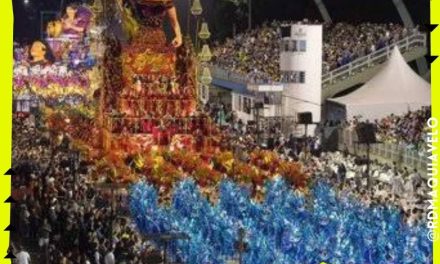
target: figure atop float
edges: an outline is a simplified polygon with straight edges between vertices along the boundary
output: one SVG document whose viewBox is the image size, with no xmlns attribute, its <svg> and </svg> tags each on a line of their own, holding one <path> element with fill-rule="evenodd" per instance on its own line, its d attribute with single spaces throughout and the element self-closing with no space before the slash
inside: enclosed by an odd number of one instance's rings
<svg viewBox="0 0 440 264">
<path fill-rule="evenodd" d="M 48 38 L 66 38 L 81 39 L 85 36 L 90 25 L 92 20 L 93 14 L 91 10 L 87 7 L 82 5 L 76 4 L 70 4 L 65 8 L 63 16 L 62 14 L 61 19 L 50 21 L 47 25 L 46 31 Z"/>
<path fill-rule="evenodd" d="M 38 95 L 44 98 L 56 98 L 67 97 L 71 95 L 78 96 L 87 96 L 89 99 L 96 87 L 97 80 L 91 81 L 92 73 L 95 79 L 100 75 L 95 67 L 96 63 L 96 59 L 90 48 L 90 43 L 94 41 L 89 39 L 88 34 L 93 23 L 93 14 L 90 8 L 86 5 L 70 4 L 66 8 L 58 20 L 52 21 L 47 24 L 46 32 L 47 38 L 36 40 L 30 45 L 23 48 L 15 47 L 14 52 L 14 94 L 19 94 L 26 90 L 28 86 Z"/>
<path fill-rule="evenodd" d="M 135 35 L 143 32 L 147 29 L 155 29 L 163 32 L 163 21 L 166 15 L 167 16 L 173 30 L 174 38 L 171 43 L 176 48 L 182 45 L 182 35 L 176 9 L 172 0 L 116 0 L 122 12 L 124 28 L 131 38 L 132 39 L 137 37 Z"/>
<path fill-rule="evenodd" d="M 178 21 L 177 12 L 172 0 L 132 0 L 128 1 L 118 0 L 117 5 L 121 14 L 123 27 L 128 36 L 128 42 L 115 44 L 114 50 L 119 50 L 120 56 L 113 52 L 107 54 L 105 69 L 108 81 L 105 87 L 105 107 L 110 125 L 107 131 L 113 136 L 105 137 L 113 139 L 111 144 L 122 145 L 124 149 L 135 149 L 139 142 L 143 141 L 154 140 L 154 145 L 170 145 L 176 137 L 187 136 L 193 138 L 190 134 L 196 130 L 189 128 L 193 118 L 196 121 L 197 97 L 195 82 L 195 73 L 192 52 L 188 42 L 183 44 L 181 29 Z M 172 40 L 168 43 L 163 26 L 165 18 L 169 20 L 174 35 Z M 116 110 L 117 114 L 111 114 Z M 103 145 L 111 145 L 107 143 Z"/>
<path fill-rule="evenodd" d="M 90 23 L 92 16 L 92 12 L 87 8 L 76 4 L 72 4 L 66 7 L 65 13 L 61 20 L 62 24 L 62 36 L 73 38 L 78 37 L 83 37 Z"/>
<path fill-rule="evenodd" d="M 49 46 L 45 43 L 44 42 L 39 40 L 40 41 L 35 41 L 31 46 L 29 52 L 29 62 L 31 66 L 39 65 L 42 66 L 46 66 L 52 63 L 53 63 L 54 59 Z"/>
</svg>

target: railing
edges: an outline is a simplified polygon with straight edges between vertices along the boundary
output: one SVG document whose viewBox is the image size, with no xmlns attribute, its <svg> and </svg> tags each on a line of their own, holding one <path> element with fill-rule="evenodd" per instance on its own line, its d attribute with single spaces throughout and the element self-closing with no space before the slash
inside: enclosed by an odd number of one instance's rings
<svg viewBox="0 0 440 264">
<path fill-rule="evenodd" d="M 418 169 L 421 172 L 426 172 L 427 168 L 427 154 L 428 153 L 409 148 L 406 144 L 390 143 L 380 143 L 371 145 L 370 152 L 371 159 L 375 159 L 391 164 L 394 162 L 399 166 Z M 360 156 L 367 154 L 367 145 L 357 144 L 357 136 L 355 131 L 347 129 L 339 129 L 339 148 L 341 151 L 348 150 L 349 153 Z"/>
<path fill-rule="evenodd" d="M 246 75 L 227 70 L 219 66 L 215 65 L 210 65 L 210 69 L 212 74 L 215 78 L 229 81 L 242 84 L 247 84 L 248 80 L 248 79 Z"/>
<path fill-rule="evenodd" d="M 231 71 L 226 70 L 220 66 L 214 65 L 210 64 L 212 65 L 209 65 L 212 75 L 216 78 L 229 81 L 232 82 L 247 85 L 280 85 L 281 83 L 282 82 L 278 82 L 264 78 L 254 77 L 239 73 Z"/>
<path fill-rule="evenodd" d="M 364 70 L 375 65 L 385 62 L 390 56 L 395 46 L 397 45 L 402 53 L 405 53 L 417 47 L 427 47 L 427 35 L 424 33 L 417 32 L 397 42 L 376 51 L 366 56 L 357 59 L 346 65 L 342 66 L 323 75 L 322 80 L 323 87 L 340 79 L 344 79 L 356 73 L 362 72 Z M 220 79 L 242 84 L 247 84 L 252 81 L 247 75 L 227 70 L 218 65 L 210 65 L 211 72 L 214 77 Z"/>
<path fill-rule="evenodd" d="M 375 65 L 380 64 L 384 62 L 390 57 L 395 46 L 397 46 L 401 52 L 403 54 L 409 51 L 414 48 L 419 47 L 426 47 L 427 43 L 427 35 L 424 33 L 417 32 L 403 39 L 376 51 L 366 56 L 357 59 L 346 65 L 340 67 L 323 75 L 322 80 L 323 87 L 336 81 L 340 79 L 344 79 L 356 73 L 362 72 L 364 70 Z"/>
</svg>

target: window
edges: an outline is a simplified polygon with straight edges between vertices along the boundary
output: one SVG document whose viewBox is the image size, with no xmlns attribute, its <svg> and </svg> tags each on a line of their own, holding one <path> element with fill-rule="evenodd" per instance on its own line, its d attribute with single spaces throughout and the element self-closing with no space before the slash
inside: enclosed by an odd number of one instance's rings
<svg viewBox="0 0 440 264">
<path fill-rule="evenodd" d="M 301 52 L 305 52 L 306 50 L 306 41 L 304 40 L 300 40 L 299 42 L 298 40 L 299 46 L 298 50 Z"/>
<path fill-rule="evenodd" d="M 284 41 L 283 44 L 283 49 L 281 50 L 286 51 L 288 51 L 290 49 L 289 45 L 291 44 L 287 41 Z"/>
<path fill-rule="evenodd" d="M 303 71 L 299 72 L 299 83 L 305 83 L 305 73 L 306 72 Z"/>
<path fill-rule="evenodd" d="M 282 82 L 287 83 L 305 83 L 305 72 L 303 71 L 285 71 L 283 72 L 282 73 L 282 79 L 281 77 Z"/>
<path fill-rule="evenodd" d="M 297 42 L 296 40 L 292 40 L 290 44 L 290 50 L 288 51 L 295 52 L 297 51 Z"/>
<path fill-rule="evenodd" d="M 282 51 L 287 52 L 305 52 L 306 50 L 307 45 L 306 44 L 306 40 L 283 40 L 282 43 Z"/>
<path fill-rule="evenodd" d="M 281 51 L 286 52 L 288 52 L 290 49 L 290 41 L 288 40 L 282 40 L 281 45 Z"/>
<path fill-rule="evenodd" d="M 282 26 L 281 29 L 281 34 L 282 38 L 291 37 L 291 26 Z"/>
<path fill-rule="evenodd" d="M 243 112 L 248 113 L 246 114 L 251 114 L 251 103 L 252 103 L 250 99 L 245 97 L 244 96 Z"/>
<path fill-rule="evenodd" d="M 255 94 L 256 98 L 255 101 L 267 105 L 277 105 L 281 104 L 282 98 L 282 93 L 280 92 L 260 92 Z"/>
</svg>

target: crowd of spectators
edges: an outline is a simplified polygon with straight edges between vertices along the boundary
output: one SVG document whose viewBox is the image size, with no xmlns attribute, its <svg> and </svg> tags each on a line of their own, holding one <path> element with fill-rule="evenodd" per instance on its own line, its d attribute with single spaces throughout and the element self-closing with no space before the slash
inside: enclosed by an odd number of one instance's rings
<svg viewBox="0 0 440 264">
<path fill-rule="evenodd" d="M 281 39 L 281 26 L 294 23 L 311 24 L 316 24 L 320 22 L 304 20 L 300 22 L 286 21 L 282 22 L 276 21 L 264 24 L 260 27 L 237 35 L 232 38 L 228 38 L 224 43 L 215 43 L 215 47 L 213 53 L 214 57 L 213 59 L 214 65 L 229 71 L 244 75 L 251 81 L 266 82 L 279 81 L 281 76 L 279 66 Z M 399 24 L 387 23 L 367 23 L 352 24 L 341 22 L 330 24 L 323 24 L 324 28 L 323 61 L 323 72 L 325 73 L 347 64 L 358 58 L 365 56 L 388 45 L 390 45 L 417 31 L 419 28 L 408 29 Z"/>
<path fill-rule="evenodd" d="M 233 38 L 229 38 L 222 44 L 216 44 L 213 53 L 213 60 L 214 64 L 222 68 L 245 75 L 249 75 L 253 78 L 261 78 L 267 81 L 276 80 L 279 78 L 279 59 L 280 53 L 279 34 L 279 30 L 280 23 L 275 21 L 270 24 L 265 24 L 257 29 L 239 34 Z"/>
<path fill-rule="evenodd" d="M 285 159 L 298 160 L 303 149 L 314 150 L 320 149 L 316 138 L 309 138 L 305 141 L 301 139 L 296 138 L 292 135 L 286 138 L 282 130 L 282 120 L 271 122 L 267 120 L 261 120 L 258 125 L 256 122 L 245 122 L 237 117 L 236 112 L 231 109 L 231 106 L 223 103 L 211 103 L 205 105 L 205 110 L 212 118 L 217 125 L 224 131 L 223 136 L 227 139 L 223 141 L 228 149 L 235 149 L 237 154 L 247 155 L 246 150 L 258 148 L 263 148 L 275 151 Z"/>
<path fill-rule="evenodd" d="M 419 110 L 411 111 L 403 115 L 391 115 L 380 120 L 375 120 L 375 123 L 378 130 L 378 140 L 384 142 L 403 144 L 407 145 L 412 148 L 419 149 L 426 140 L 427 125 L 428 121 L 431 116 L 431 107 L 426 107 Z"/>
<path fill-rule="evenodd" d="M 341 22 L 330 25 L 325 25 L 324 30 L 323 54 L 324 68 L 324 73 L 347 64 L 356 59 L 367 55 L 385 47 L 393 44 L 406 37 L 419 29 L 417 28 L 410 30 L 400 24 L 388 23 L 371 23 L 369 22 L 357 24 L 350 24 Z"/>
<path fill-rule="evenodd" d="M 32 122 L 27 119 L 16 118 L 13 124 L 14 145 L 13 152 L 13 163 L 16 174 L 13 178 L 13 197 L 17 200 L 12 209 L 12 223 L 16 223 L 16 232 L 12 233 L 12 243 L 15 247 L 18 256 L 17 261 L 21 264 L 31 259 L 32 263 L 88 263 L 92 264 L 133 263 L 159 263 L 161 258 L 159 252 L 148 242 L 144 240 L 139 236 L 127 215 L 121 214 L 126 206 L 125 194 L 118 190 L 115 196 L 108 187 L 96 186 L 88 181 L 87 175 L 93 170 L 93 166 L 76 155 L 76 151 L 70 148 L 69 140 L 55 137 L 48 132 L 34 127 Z M 114 202 L 112 207 L 112 197 Z"/>
<path fill-rule="evenodd" d="M 431 107 L 422 107 L 421 109 L 415 110 L 410 110 L 406 113 L 401 115 L 395 114 L 391 114 L 381 119 L 369 120 L 361 121 L 362 117 L 353 117 L 350 121 L 339 123 L 334 123 L 331 125 L 339 125 L 344 128 L 354 132 L 355 129 L 359 123 L 372 123 L 376 129 L 375 133 L 377 141 L 381 143 L 386 143 L 404 146 L 408 149 L 417 150 L 423 150 L 423 146 L 426 141 L 426 138 L 428 130 L 428 121 L 431 116 Z"/>
<path fill-rule="evenodd" d="M 12 242 L 17 248 L 16 254 L 24 259 L 31 258 L 34 263 L 159 263 L 161 259 L 160 254 L 152 244 L 140 237 L 132 223 L 123 212 L 127 209 L 124 191 L 118 191 L 115 197 L 109 187 L 103 187 L 88 181 L 90 173 L 94 170 L 94 165 L 83 160 L 71 147 L 68 138 L 53 135 L 43 127 L 35 126 L 35 120 L 32 116 L 27 118 L 14 118 L 13 129 L 14 140 L 13 155 L 13 163 L 17 175 L 13 177 L 13 197 L 19 202 L 13 205 L 12 222 L 17 224 L 17 233 L 13 233 Z M 226 147 L 233 149 L 237 159 L 249 162 L 248 149 L 265 148 L 277 152 L 282 159 L 302 161 L 306 171 L 312 175 L 314 180 L 323 180 L 332 184 L 341 197 L 353 197 L 367 206 L 379 204 L 399 208 L 409 226 L 422 222 L 426 213 L 425 203 L 429 189 L 420 172 L 414 169 L 372 161 L 370 165 L 370 173 L 373 184 L 368 189 L 365 159 L 338 152 L 322 152 L 317 137 L 298 138 L 283 136 L 281 123 L 262 123 L 258 131 L 256 122 L 243 123 L 228 105 L 220 103 L 209 103 L 204 108 L 224 132 Z M 396 127 L 414 127 L 416 122 L 423 123 L 428 115 L 430 109 L 424 108 L 401 117 L 393 116 L 384 120 L 398 120 Z M 387 131 L 393 128 L 389 125 L 380 129 Z M 379 125 L 386 121 L 378 121 Z"/>
<path fill-rule="evenodd" d="M 313 168 L 314 174 L 314 180 L 323 180 L 330 183 L 338 189 L 340 195 L 353 197 L 367 206 L 378 205 L 380 204 L 400 208 L 402 214 L 408 225 L 415 225 L 423 221 L 427 213 L 426 206 L 426 201 L 428 198 L 429 188 L 421 173 L 416 169 L 410 169 L 406 167 L 399 168 L 396 163 L 390 164 L 381 163 L 376 160 L 370 161 L 370 170 L 367 175 L 367 167 L 365 157 L 361 158 L 338 152 L 326 152 L 317 157 L 313 157 L 308 161 L 309 167 Z M 368 189 L 368 174 L 371 179 L 371 187 Z"/>
<path fill-rule="evenodd" d="M 370 161 L 370 174 L 373 188 L 368 188 L 366 157 L 356 157 L 347 153 L 335 152 L 322 152 L 318 137 L 297 138 L 292 135 L 286 138 L 282 132 L 281 122 L 270 124 L 260 124 L 260 130 L 261 136 L 258 136 L 255 122 L 244 124 L 226 104 L 220 103 L 212 103 L 207 105 L 206 109 L 217 124 L 222 126 L 227 135 L 230 135 L 230 139 L 226 140 L 235 150 L 236 156 L 246 162 L 249 158 L 246 153 L 245 149 L 265 148 L 277 152 L 282 159 L 299 161 L 303 163 L 306 171 L 312 175 L 315 180 L 322 180 L 326 181 L 339 190 L 340 195 L 350 195 L 368 206 L 378 204 L 382 204 L 399 208 L 408 224 L 414 225 L 423 220 L 427 212 L 425 207 L 426 195 L 429 191 L 427 184 L 418 170 L 405 167 L 399 167 L 396 163 L 390 164 L 381 163 L 376 160 Z M 409 133 L 418 134 L 418 138 L 411 137 L 400 134 L 399 139 L 414 140 L 405 143 L 420 142 L 424 139 L 421 136 L 422 129 L 431 110 L 425 107 L 423 110 L 411 112 L 402 117 L 393 115 L 377 123 L 379 128 L 378 134 L 379 138 L 396 133 Z M 392 126 L 383 127 L 379 125 L 389 119 L 394 120 Z M 352 125 L 360 121 L 353 120 Z M 403 127 L 413 128 L 415 129 L 407 129 Z M 392 132 L 395 128 L 398 132 Z"/>
</svg>

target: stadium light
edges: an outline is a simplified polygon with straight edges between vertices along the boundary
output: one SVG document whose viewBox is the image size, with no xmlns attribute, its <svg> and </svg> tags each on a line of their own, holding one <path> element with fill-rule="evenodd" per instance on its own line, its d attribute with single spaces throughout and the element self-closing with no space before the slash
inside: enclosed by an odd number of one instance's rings
<svg viewBox="0 0 440 264">
<path fill-rule="evenodd" d="M 194 0 L 193 4 L 191 8 L 191 11 L 192 15 L 196 16 L 200 16 L 202 14 L 203 10 L 200 0 Z"/>
<path fill-rule="evenodd" d="M 211 60 L 212 56 L 212 54 L 210 50 L 209 45 L 205 44 L 204 44 L 202 48 L 202 51 L 199 53 L 199 57 L 202 62 L 207 62 Z"/>
<path fill-rule="evenodd" d="M 210 38 L 211 34 L 208 27 L 208 23 L 204 22 L 203 22 L 201 26 L 201 29 L 199 33 L 198 34 L 198 35 L 200 39 L 205 40 Z"/>
<path fill-rule="evenodd" d="M 213 79 L 211 75 L 210 69 L 208 67 L 204 67 L 202 73 L 201 78 L 200 76 L 200 81 L 203 85 L 207 85 L 211 84 Z"/>
</svg>

